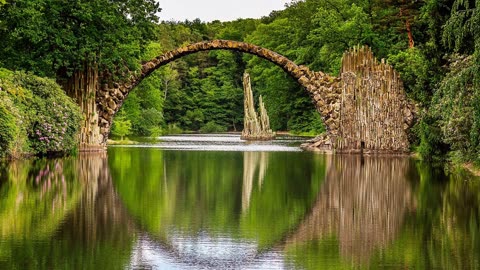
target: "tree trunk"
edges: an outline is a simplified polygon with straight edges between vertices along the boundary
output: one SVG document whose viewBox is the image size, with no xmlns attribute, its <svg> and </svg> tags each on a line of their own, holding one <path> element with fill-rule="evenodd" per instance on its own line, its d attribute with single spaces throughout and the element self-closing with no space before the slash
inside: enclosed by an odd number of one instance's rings
<svg viewBox="0 0 480 270">
<path fill-rule="evenodd" d="M 81 152 L 100 151 L 106 151 L 105 145 L 103 142 L 103 135 L 100 134 L 100 129 L 98 124 L 99 118 L 96 103 L 96 93 L 99 86 L 99 79 L 97 66 L 85 64 L 83 70 L 76 71 L 67 79 L 59 82 L 68 95 L 73 98 L 80 107 L 83 114 L 83 116 L 79 141 L 80 141 L 79 149 Z"/>
<path fill-rule="evenodd" d="M 409 42 L 409 48 L 414 48 L 414 43 L 413 34 L 412 32 L 410 23 L 408 19 L 406 21 L 406 28 L 408 36 Z"/>
<path fill-rule="evenodd" d="M 168 88 L 169 80 L 166 79 L 164 82 L 164 100 L 166 100 L 167 96 Z"/>
<path fill-rule="evenodd" d="M 409 11 L 406 11 L 402 8 L 400 8 L 400 12 L 399 14 L 401 19 L 404 15 L 405 17 L 405 27 L 406 29 L 409 42 L 409 48 L 413 48 L 414 46 L 414 42 L 413 35 L 409 19 L 408 12 Z"/>
</svg>

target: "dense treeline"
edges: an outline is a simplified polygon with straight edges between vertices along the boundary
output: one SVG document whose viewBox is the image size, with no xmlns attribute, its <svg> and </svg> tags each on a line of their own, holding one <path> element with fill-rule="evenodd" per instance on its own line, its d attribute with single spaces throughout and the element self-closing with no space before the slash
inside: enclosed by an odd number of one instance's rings
<svg viewBox="0 0 480 270">
<path fill-rule="evenodd" d="M 8 0 L 0 3 L 0 65 L 13 70 L 21 69 L 54 78 L 72 93 L 70 81 L 81 75 L 88 75 L 87 66 L 102 74 L 99 79 L 117 78 L 139 67 L 139 60 L 148 60 L 164 52 L 189 43 L 212 39 L 229 39 L 248 42 L 274 50 L 303 65 L 335 75 L 339 72 L 341 55 L 347 49 L 358 44 L 370 46 L 378 58 L 386 58 L 401 74 L 407 93 L 418 105 L 420 113 L 411 137 L 412 143 L 426 159 L 448 156 L 463 161 L 480 161 L 480 71 L 480 2 L 471 0 L 359 0 L 315 0 L 293 1 L 282 11 L 276 11 L 261 19 L 241 19 L 230 22 L 208 22 L 195 21 L 158 23 L 159 7 L 153 0 L 134 1 L 126 0 L 106 3 L 98 0 L 80 1 L 41 0 Z M 141 135 L 154 135 L 179 129 L 210 132 L 214 131 L 241 130 L 243 121 L 241 77 L 245 70 L 251 74 L 255 95 L 263 95 L 273 129 L 318 133 L 323 129 L 321 121 L 305 91 L 285 73 L 271 63 L 253 56 L 224 51 L 213 51 L 187 56 L 164 67 L 153 74 L 132 92 L 118 115 L 117 124 L 130 123 L 134 134 Z M 91 98 L 85 93 L 76 101 Z"/>
<path fill-rule="evenodd" d="M 335 75 L 339 72 L 342 52 L 358 44 L 371 46 L 377 58 L 385 58 L 400 72 L 408 94 L 418 105 L 420 112 L 418 122 L 412 131 L 411 141 L 425 159 L 435 159 L 449 154 L 452 159 L 480 161 L 480 99 L 478 74 L 480 38 L 478 32 L 480 6 L 475 1 L 455 0 L 429 0 L 415 1 L 393 0 L 386 1 L 374 0 L 355 1 L 343 0 L 308 0 L 304 1 L 292 1 L 285 10 L 272 13 L 267 17 L 258 20 L 244 19 L 231 22 L 163 22 L 158 27 L 158 40 L 152 44 L 151 50 L 145 54 L 145 59 L 160 53 L 191 42 L 217 38 L 250 42 L 274 50 L 303 65 Z M 132 121 L 136 133 L 148 135 L 154 123 L 148 122 L 148 115 L 156 111 L 159 125 L 173 124 L 186 130 L 197 130 L 207 125 L 216 127 L 220 130 L 238 130 L 242 119 L 240 81 L 242 72 L 246 70 L 252 75 L 254 92 L 264 95 L 274 130 L 312 131 L 319 132 L 322 128 L 321 122 L 304 90 L 282 71 L 267 61 L 251 56 L 228 52 L 209 52 L 186 57 L 164 68 L 137 89 L 132 99 L 127 100 L 124 112 Z M 160 91 L 163 95 L 162 105 L 155 108 L 146 104 L 151 98 L 153 91 Z"/>
<path fill-rule="evenodd" d="M 243 124 L 243 100 L 242 75 L 246 70 L 253 73 L 255 96 L 262 94 L 266 97 L 266 105 L 272 120 L 273 129 L 318 133 L 323 130 L 321 120 L 306 92 L 302 89 L 280 69 L 269 62 L 236 52 L 224 51 L 212 51 L 199 53 L 182 58 L 162 68 L 147 79 L 131 93 L 120 113 L 121 119 L 131 121 L 133 132 L 138 135 L 151 135 L 159 132 L 159 126 L 170 131 L 176 127 L 184 130 L 208 132 L 223 131 L 241 131 Z M 204 40 L 219 39 L 226 39 L 251 42 L 248 39 L 260 24 L 260 20 L 243 19 L 232 22 L 221 22 L 203 23 L 198 21 L 178 23 L 172 22 L 163 22 L 158 27 L 158 41 L 150 43 L 142 58 L 148 60 L 165 52 L 187 44 Z M 262 46 L 269 45 L 256 42 Z"/>
</svg>

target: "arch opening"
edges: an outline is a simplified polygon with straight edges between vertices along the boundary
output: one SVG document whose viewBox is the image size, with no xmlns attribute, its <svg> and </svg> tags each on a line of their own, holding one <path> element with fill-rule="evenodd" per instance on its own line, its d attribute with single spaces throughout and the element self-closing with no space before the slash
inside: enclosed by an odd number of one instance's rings
<svg viewBox="0 0 480 270">
<path fill-rule="evenodd" d="M 146 78 L 156 70 L 165 65 L 182 57 L 199 52 L 214 50 L 227 50 L 245 53 L 257 56 L 270 62 L 279 67 L 298 82 L 310 95 L 320 114 L 324 123 L 326 119 L 322 113 L 325 110 L 318 110 L 318 105 L 313 97 L 313 93 L 316 88 L 311 82 L 326 75 L 320 72 L 321 76 L 309 70 L 308 67 L 298 65 L 284 56 L 273 51 L 249 43 L 227 40 L 212 40 L 191 44 L 165 53 L 149 61 L 142 63 L 141 73 L 131 76 L 129 81 L 121 84 L 117 83 L 102 86 L 97 97 L 97 110 L 99 114 L 100 137 L 103 138 L 102 144 L 106 144 L 107 139 L 109 135 L 114 115 L 118 112 L 127 96 L 142 80 Z"/>
</svg>

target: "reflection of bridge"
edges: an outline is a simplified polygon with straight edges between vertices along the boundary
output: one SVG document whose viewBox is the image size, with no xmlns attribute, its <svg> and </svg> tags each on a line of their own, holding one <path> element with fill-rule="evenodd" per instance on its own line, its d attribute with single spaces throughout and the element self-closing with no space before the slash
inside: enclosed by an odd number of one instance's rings
<svg viewBox="0 0 480 270">
<path fill-rule="evenodd" d="M 299 245 L 307 241 L 319 240 L 330 235 L 338 235 L 341 256 L 345 258 L 350 258 L 358 262 L 366 262 L 375 250 L 386 248 L 388 244 L 393 241 L 400 231 L 406 211 L 413 206 L 410 188 L 406 175 L 409 170 L 410 160 L 405 158 L 385 158 L 380 159 L 369 157 L 363 158 L 359 156 L 333 156 L 328 162 L 326 180 L 309 215 L 305 218 L 294 233 L 289 236 L 285 242 L 287 247 Z"/>
<path fill-rule="evenodd" d="M 345 53 L 340 78 L 332 77 L 322 72 L 313 72 L 304 66 L 299 66 L 292 61 L 277 53 L 261 47 L 242 42 L 223 40 L 214 40 L 193 44 L 171 51 L 143 64 L 140 74 L 131 73 L 129 81 L 102 85 L 96 92 L 96 108 L 91 112 L 93 119 L 89 120 L 94 127 L 89 131 L 93 134 L 82 134 L 82 146 L 87 149 L 89 145 L 105 145 L 109 134 L 114 115 L 120 108 L 131 90 L 150 74 L 162 66 L 181 57 L 197 52 L 211 50 L 230 50 L 252 54 L 267 60 L 278 66 L 296 80 L 307 90 L 323 120 L 327 130 L 327 136 L 324 142 L 326 146 L 339 151 L 404 152 L 408 151 L 409 145 L 406 132 L 413 120 L 412 112 L 413 108 L 407 100 L 398 74 L 388 65 L 382 62 L 378 63 L 369 49 L 364 48 Z"/>
<path fill-rule="evenodd" d="M 310 241 L 321 240 L 330 235 L 337 235 L 342 258 L 360 263 L 366 263 L 374 251 L 385 248 L 394 240 L 400 231 L 405 213 L 413 206 L 409 185 L 406 175 L 409 169 L 409 160 L 405 158 L 362 158 L 358 156 L 327 156 L 327 172 L 325 181 L 315 203 L 311 209 L 292 232 L 286 232 L 284 239 L 277 243 L 272 243 L 268 249 L 259 251 L 254 242 L 235 240 L 227 236 L 208 240 L 208 233 L 189 238 L 169 231 L 166 238 L 140 233 L 140 238 L 136 240 L 130 259 L 134 266 L 147 267 L 149 263 L 159 263 L 159 259 L 167 259 L 172 264 L 187 267 L 239 267 L 244 265 L 253 267 L 263 263 L 272 256 L 278 259 L 283 258 L 283 251 L 300 246 Z M 130 243 L 136 231 L 144 231 L 124 208 L 113 186 L 106 159 L 101 156 L 80 161 L 83 179 L 88 182 L 84 197 L 78 209 L 69 217 L 62 230 L 65 235 L 75 235 L 76 241 L 93 243 L 114 232 L 115 242 L 125 242 Z M 250 195 L 257 175 L 259 186 L 263 178 L 264 168 L 268 167 L 268 153 L 249 153 L 244 158 L 244 186 L 242 190 L 242 212 L 248 211 Z M 237 243 L 242 250 L 235 249 Z M 207 245 L 201 243 L 217 243 Z M 211 256 L 205 256 L 209 251 Z"/>
</svg>

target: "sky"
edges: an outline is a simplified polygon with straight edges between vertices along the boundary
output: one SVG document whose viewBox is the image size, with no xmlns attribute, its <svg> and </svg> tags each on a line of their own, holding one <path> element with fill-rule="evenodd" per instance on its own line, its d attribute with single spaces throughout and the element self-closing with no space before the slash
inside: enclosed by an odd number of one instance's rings
<svg viewBox="0 0 480 270">
<path fill-rule="evenodd" d="M 214 20 L 227 21 L 231 21 L 240 18 L 258 18 L 269 15 L 271 11 L 284 9 L 284 5 L 291 0 L 158 0 L 163 11 L 159 15 L 161 20 L 169 21 L 170 20 L 178 21 L 191 20 L 198 18 L 205 22 L 210 22 Z"/>
</svg>

